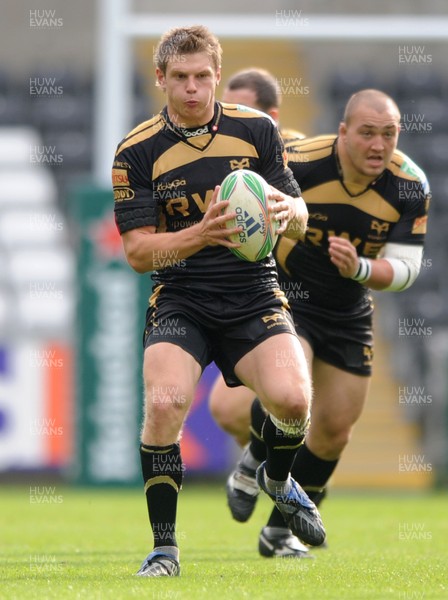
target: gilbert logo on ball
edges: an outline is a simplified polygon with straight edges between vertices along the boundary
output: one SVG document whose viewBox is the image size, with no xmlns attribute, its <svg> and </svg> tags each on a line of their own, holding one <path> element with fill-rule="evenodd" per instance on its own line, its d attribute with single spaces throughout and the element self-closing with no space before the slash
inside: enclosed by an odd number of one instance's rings
<svg viewBox="0 0 448 600">
<path fill-rule="evenodd" d="M 267 200 L 271 191 L 270 187 L 263 177 L 253 171 L 242 169 L 233 172 L 226 176 L 222 183 L 218 197 L 218 201 L 229 200 L 229 205 L 225 212 L 236 212 L 236 218 L 228 223 L 228 227 L 241 226 L 242 230 L 237 234 L 229 236 L 230 240 L 241 243 L 240 248 L 230 248 L 231 252 L 242 260 L 253 262 L 264 259 L 273 249 L 277 240 L 277 224 L 268 212 L 268 206 L 276 201 Z"/>
</svg>

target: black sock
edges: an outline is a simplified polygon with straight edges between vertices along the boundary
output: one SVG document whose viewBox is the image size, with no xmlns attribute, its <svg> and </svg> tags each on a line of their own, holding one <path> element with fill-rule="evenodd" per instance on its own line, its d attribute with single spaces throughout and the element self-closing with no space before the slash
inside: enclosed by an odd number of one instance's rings
<svg viewBox="0 0 448 600">
<path fill-rule="evenodd" d="M 183 476 L 183 467 L 179 444 L 178 443 L 163 447 L 140 444 L 140 452 L 143 478 L 149 516 L 154 538 L 154 547 L 167 546 L 177 546 L 175 533 L 178 493 L 181 488 Z"/>
<path fill-rule="evenodd" d="M 262 432 L 263 439 L 266 444 L 267 459 L 265 468 L 267 477 L 276 481 L 286 481 L 290 472 L 292 463 L 296 454 L 297 450 L 304 438 L 304 434 L 294 435 L 287 434 L 273 423 L 270 414 L 265 421 Z"/>
<path fill-rule="evenodd" d="M 335 469 L 338 463 L 338 459 L 331 461 L 321 459 L 310 451 L 305 442 L 298 450 L 291 471 L 291 475 L 301 486 L 306 492 L 312 501 L 318 506 L 325 496 L 326 492 L 325 486 Z M 278 510 L 274 508 L 268 521 L 267 525 L 275 527 L 286 527 L 283 518 Z"/>
<path fill-rule="evenodd" d="M 295 460 L 291 470 L 292 477 L 297 481 L 306 492 L 310 498 L 314 503 L 316 498 L 321 495 L 327 483 L 334 471 L 340 459 L 332 460 L 325 460 L 320 458 L 308 449 L 306 443 L 301 446 L 297 452 Z"/>
<path fill-rule="evenodd" d="M 267 415 L 262 406 L 260 401 L 256 397 L 251 406 L 251 415 L 250 438 L 251 439 L 249 448 L 253 457 L 261 463 L 266 459 L 266 445 L 263 439 L 262 434 L 263 425 L 267 417 Z"/>
</svg>

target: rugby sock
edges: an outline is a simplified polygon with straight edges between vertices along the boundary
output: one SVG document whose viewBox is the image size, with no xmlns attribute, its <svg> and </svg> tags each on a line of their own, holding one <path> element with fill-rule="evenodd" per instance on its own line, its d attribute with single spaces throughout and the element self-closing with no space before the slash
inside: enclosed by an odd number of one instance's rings
<svg viewBox="0 0 448 600">
<path fill-rule="evenodd" d="M 172 555 L 178 560 L 178 554 L 174 552 L 173 548 L 177 547 L 175 531 L 178 493 L 181 488 L 183 476 L 183 467 L 179 444 L 175 443 L 168 446 L 152 446 L 140 444 L 140 452 L 142 471 L 149 518 L 154 536 L 154 548 L 161 549 L 166 553 Z"/>
<path fill-rule="evenodd" d="M 265 469 L 265 473 L 267 478 L 276 482 L 286 482 L 289 476 L 290 469 L 298 448 L 303 442 L 308 424 L 308 422 L 301 424 L 296 424 L 288 423 L 284 420 L 277 419 L 270 414 L 265 420 L 262 431 L 262 437 L 266 444 L 266 449 L 267 455 Z"/>
<path fill-rule="evenodd" d="M 312 501 L 318 506 L 325 496 L 325 486 L 335 469 L 338 463 L 338 459 L 330 461 L 321 459 L 311 452 L 305 442 L 298 450 L 291 471 L 292 476 L 301 486 L 306 492 Z M 266 525 L 274 527 L 286 527 L 282 515 L 275 507 Z"/>
<path fill-rule="evenodd" d="M 325 460 L 320 458 L 308 449 L 306 443 L 301 446 L 297 452 L 295 460 L 290 473 L 306 492 L 313 502 L 318 503 L 323 499 L 323 491 L 327 483 L 337 466 L 339 459 L 333 460 Z"/>
<path fill-rule="evenodd" d="M 247 467 L 251 469 L 256 469 L 260 463 L 266 460 L 266 445 L 263 439 L 262 434 L 263 425 L 267 417 L 267 416 L 260 402 L 256 397 L 251 406 L 250 444 L 242 459 L 242 463 Z"/>
</svg>

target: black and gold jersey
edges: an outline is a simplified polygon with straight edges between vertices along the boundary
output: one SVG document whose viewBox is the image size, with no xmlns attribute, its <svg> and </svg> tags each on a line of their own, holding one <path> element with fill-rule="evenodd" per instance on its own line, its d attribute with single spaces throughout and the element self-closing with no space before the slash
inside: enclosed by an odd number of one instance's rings
<svg viewBox="0 0 448 600">
<path fill-rule="evenodd" d="M 296 130 L 285 128 L 280 127 L 280 134 L 284 143 L 286 150 L 291 145 L 295 144 L 296 142 L 305 138 L 305 134 Z"/>
<path fill-rule="evenodd" d="M 236 105 L 216 102 L 213 120 L 202 127 L 191 129 L 182 129 L 171 123 L 165 108 L 162 112 L 135 128 L 118 146 L 113 169 L 116 223 L 121 233 L 145 225 L 153 225 L 166 231 L 175 232 L 201 221 L 210 202 L 214 189 L 232 170 L 244 168 L 252 170 L 263 176 L 269 184 L 293 196 L 300 196 L 300 191 L 287 164 L 284 146 L 274 122 L 264 113 Z M 278 286 L 274 258 L 270 255 L 262 261 L 253 263 L 243 261 L 235 257 L 227 248 L 220 246 L 209 246 L 186 259 L 176 261 L 175 253 L 160 253 L 161 257 L 155 257 L 155 264 L 161 266 L 152 273 L 156 285 L 169 283 L 177 288 L 203 290 L 211 293 L 244 290 L 250 292 L 261 288 Z"/>
<path fill-rule="evenodd" d="M 289 164 L 300 187 L 309 212 L 308 227 L 304 243 L 281 238 L 275 250 L 283 287 L 289 285 L 288 279 L 301 283 L 303 295 L 289 298 L 290 302 L 304 302 L 330 309 L 346 308 L 366 301 L 368 293 L 366 288 L 353 280 L 341 277 L 337 269 L 330 261 L 328 253 L 328 236 L 341 236 L 351 241 L 360 256 L 377 259 L 386 242 L 423 245 L 430 197 L 428 182 L 423 172 L 405 155 L 397 149 L 383 174 L 365 188 L 344 182 L 336 152 L 336 135 L 327 135 L 302 140 L 287 146 Z"/>
</svg>

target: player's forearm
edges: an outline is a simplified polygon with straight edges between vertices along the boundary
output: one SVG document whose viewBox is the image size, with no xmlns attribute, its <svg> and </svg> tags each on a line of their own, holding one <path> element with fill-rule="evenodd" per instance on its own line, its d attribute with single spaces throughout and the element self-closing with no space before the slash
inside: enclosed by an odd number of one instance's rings
<svg viewBox="0 0 448 600">
<path fill-rule="evenodd" d="M 402 291 L 411 286 L 417 277 L 421 268 L 423 253 L 423 246 L 387 242 L 383 249 L 383 253 L 381 257 L 374 259 L 358 256 L 355 248 L 351 242 L 343 237 L 329 236 L 329 245 L 328 249 L 331 262 L 337 267 L 341 276 L 346 278 L 350 278 L 372 289 L 397 292 Z"/>
<path fill-rule="evenodd" d="M 410 287 L 417 277 L 420 269 L 421 259 L 420 262 L 416 256 L 414 259 L 385 258 L 371 259 L 360 258 L 359 263 L 359 268 L 357 274 L 352 278 L 374 290 L 381 291 L 392 291 L 397 292 L 402 291 Z"/>
<path fill-rule="evenodd" d="M 380 259 L 363 259 L 360 263 L 360 283 L 374 290 L 380 291 L 388 287 L 392 283 L 393 277 L 393 270 L 391 265 L 386 260 Z"/>
<path fill-rule="evenodd" d="M 140 274 L 177 265 L 182 261 L 204 248 L 207 245 L 198 232 L 194 225 L 177 232 L 163 233 L 155 233 L 142 229 L 133 230 L 122 235 L 127 260 L 131 267 Z"/>
</svg>

